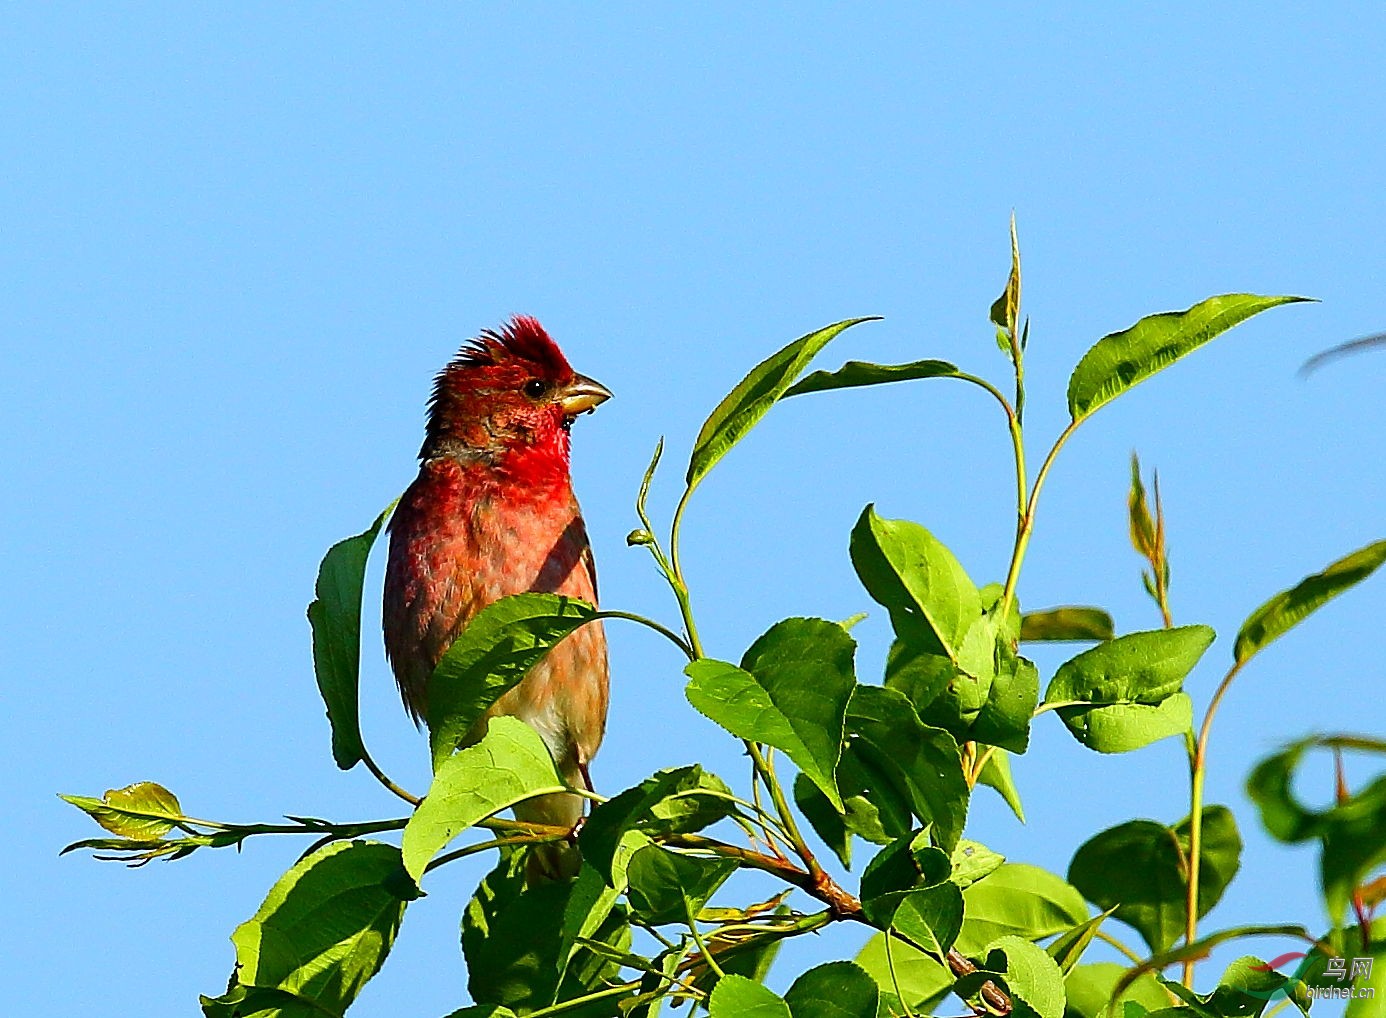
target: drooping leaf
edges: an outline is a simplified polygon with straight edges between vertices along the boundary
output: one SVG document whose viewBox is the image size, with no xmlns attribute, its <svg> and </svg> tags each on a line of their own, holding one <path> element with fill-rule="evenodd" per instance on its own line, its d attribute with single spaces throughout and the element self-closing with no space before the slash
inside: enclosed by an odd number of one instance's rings
<svg viewBox="0 0 1386 1018">
<path fill-rule="evenodd" d="M 308 1001 L 278 990 L 233 985 L 226 993 L 214 998 L 200 994 L 200 1002 L 204 1018 L 321 1018 L 328 1013 Z"/>
<path fill-rule="evenodd" d="M 1261 296 L 1249 294 L 1227 294 L 1209 298 L 1182 312 L 1167 312 L 1146 317 L 1127 329 L 1107 336 L 1097 342 L 1083 357 L 1072 373 L 1068 388 L 1068 405 L 1073 421 L 1081 420 L 1126 391 L 1239 323 L 1269 308 L 1306 299 L 1292 296 Z"/>
<path fill-rule="evenodd" d="M 1109 613 L 1100 608 L 1083 606 L 1065 606 L 1046 610 L 1026 613 L 1023 617 L 1020 638 L 1024 642 L 1104 641 L 1114 639 L 1113 620 Z"/>
<path fill-rule="evenodd" d="M 698 831 L 730 814 L 734 806 L 729 800 L 731 791 L 722 780 L 696 764 L 661 771 L 595 807 L 581 829 L 579 843 L 584 859 L 610 882 L 614 857 L 623 835 L 630 831 L 638 831 L 651 837 L 661 833 L 690 833 Z"/>
<path fill-rule="evenodd" d="M 428 794 L 404 828 L 403 856 L 408 873 L 417 880 L 430 860 L 454 838 L 480 820 L 533 796 L 561 791 L 565 786 L 541 737 L 523 721 L 505 716 L 490 719 L 487 732 L 481 741 L 448 757 L 438 768 Z"/>
<path fill-rule="evenodd" d="M 1132 820 L 1102 832 L 1085 842 L 1074 854 L 1067 878 L 1087 899 L 1137 930 L 1155 954 L 1168 950 L 1186 930 L 1187 876 L 1183 862 L 1190 848 L 1188 819 L 1174 828 L 1149 820 Z M 1242 844 L 1232 813 L 1224 806 L 1208 806 L 1203 811 L 1202 845 L 1200 855 L 1199 918 L 1207 914 L 1217 903 L 1238 869 Z"/>
<path fill-rule="evenodd" d="M 462 742 L 488 708 L 519 682 L 561 640 L 598 616 L 595 607 L 583 601 L 555 594 L 530 592 L 508 596 L 486 606 L 470 621 L 447 650 L 428 682 L 428 721 L 435 772 Z"/>
<path fill-rule="evenodd" d="M 690 915 L 696 915 L 715 891 L 737 868 L 735 861 L 724 858 L 705 858 L 677 853 L 650 844 L 635 853 L 628 866 L 629 898 L 634 913 L 648 924 L 686 923 Z"/>
<path fill-rule="evenodd" d="M 850 961 L 836 961 L 814 967 L 800 975 L 786 993 L 785 998 L 793 1018 L 877 1018 L 880 994 L 874 979 L 860 966 Z"/>
<path fill-rule="evenodd" d="M 960 377 L 961 373 L 955 365 L 942 360 L 926 359 L 902 364 L 884 365 L 860 361 L 849 361 L 835 371 L 815 371 L 792 386 L 785 392 L 785 398 L 815 392 L 940 377 Z"/>
<path fill-rule="evenodd" d="M 695 440 L 686 477 L 687 486 L 692 489 L 715 465 L 769 410 L 799 377 L 822 348 L 848 328 L 866 321 L 880 320 L 872 316 L 843 321 L 808 334 L 790 343 L 753 368 L 718 405 L 707 419 Z"/>
<path fill-rule="evenodd" d="M 997 647 L 997 668 L 986 699 L 966 734 L 971 741 L 987 746 L 996 746 L 1014 753 L 1024 753 L 1028 747 L 1030 729 L 1039 694 L 1039 676 L 1035 663 L 1014 653 L 1003 643 Z"/>
<path fill-rule="evenodd" d="M 877 515 L 873 505 L 866 506 L 853 529 L 850 541 L 851 561 L 870 596 L 889 610 L 895 622 L 898 615 L 924 624 L 937 642 L 937 650 L 959 667 L 964 667 L 964 644 L 970 630 L 980 621 L 983 609 L 979 592 L 951 551 L 920 525 L 909 521 L 884 519 Z"/>
<path fill-rule="evenodd" d="M 1061 933 L 1089 919 L 1089 911 L 1081 893 L 1062 878 L 1041 868 L 1026 864 L 1008 862 L 964 891 L 965 921 L 954 947 L 970 958 L 981 958 L 990 943 L 1002 936 L 1014 935 L 1031 941 Z"/>
<path fill-rule="evenodd" d="M 852 809 L 852 802 L 844 795 L 844 814 L 839 812 L 816 785 L 801 772 L 795 777 L 793 789 L 794 800 L 796 805 L 818 835 L 831 850 L 845 868 L 850 869 L 852 853 L 852 833 L 846 826 L 845 813 Z"/>
<path fill-rule="evenodd" d="M 708 1018 L 794 1018 L 788 1005 L 784 1000 L 763 985 L 744 976 L 729 974 L 715 985 L 708 1002 Z"/>
<path fill-rule="evenodd" d="M 1234 659 L 1240 665 L 1331 599 L 1370 576 L 1386 559 L 1386 540 L 1380 540 L 1366 546 L 1331 564 L 1322 571 L 1306 578 L 1294 587 L 1273 597 L 1249 616 L 1239 631 L 1234 647 Z"/>
<path fill-rule="evenodd" d="M 956 741 L 947 732 L 924 725 L 903 695 L 885 687 L 857 686 L 849 705 L 847 724 L 852 735 L 870 744 L 879 754 L 878 759 L 893 775 L 895 781 L 907 791 L 913 809 L 921 821 L 932 824 L 935 842 L 947 852 L 956 846 L 966 819 L 970 791 L 962 772 L 960 756 Z"/>
<path fill-rule="evenodd" d="M 313 657 L 317 683 L 325 704 L 332 734 L 332 751 L 338 767 L 345 770 L 355 766 L 364 755 L 359 719 L 359 672 L 361 611 L 365 569 L 369 553 L 386 519 L 393 510 L 397 500 L 381 513 L 367 530 L 333 545 L 322 559 L 315 587 L 315 600 L 308 606 L 307 613 L 312 632 Z"/>
<path fill-rule="evenodd" d="M 788 619 L 774 625 L 747 650 L 740 667 L 706 658 L 690 663 L 685 670 L 690 678 L 685 694 L 695 708 L 734 735 L 783 750 L 840 810 L 844 807 L 833 775 L 841 752 L 846 709 L 855 684 L 853 658 L 856 643 L 839 624 L 817 619 Z"/>
<path fill-rule="evenodd" d="M 960 887 L 949 880 L 953 868 L 948 854 L 927 845 L 928 835 L 922 833 L 903 835 L 878 853 L 863 873 L 860 890 L 864 914 L 872 924 L 883 930 L 894 928 L 910 942 L 942 960 L 956 937 L 963 918 L 963 904 Z"/>
<path fill-rule="evenodd" d="M 1058 713 L 1076 739 L 1098 752 L 1123 752 L 1140 748 L 1158 739 L 1187 731 L 1192 719 L 1191 704 L 1181 690 L 1183 681 L 1214 639 L 1214 632 L 1207 626 L 1189 626 L 1129 634 L 1100 644 L 1059 667 L 1046 692 L 1045 703 L 1075 704 L 1058 708 Z"/>
<path fill-rule="evenodd" d="M 957 992 L 966 998 L 974 996 L 987 979 L 1001 983 L 1011 999 L 1013 1015 L 1017 1018 L 1063 1018 L 1065 1003 L 1064 980 L 1057 964 L 1045 951 L 1028 940 L 1015 936 L 1004 936 L 988 945 L 985 959 L 979 971 L 958 980 Z"/>
<path fill-rule="evenodd" d="M 1025 816 L 1022 803 L 1012 775 L 1008 753 L 1003 749 L 996 748 L 992 750 L 983 767 L 976 783 L 993 788 L 1004 800 L 1018 819 L 1024 824 Z"/>
<path fill-rule="evenodd" d="M 505 853 L 493 871 L 484 878 L 463 913 L 462 946 L 467 965 L 469 993 L 478 1004 L 508 1007 L 521 1014 L 559 1002 L 574 999 L 603 986 L 617 972 L 617 965 L 603 953 L 583 949 L 565 968 L 559 965 L 562 926 L 575 885 L 571 882 L 542 882 L 530 885 L 525 879 L 522 853 Z M 622 909 L 616 909 L 602 922 L 589 940 L 619 953 L 629 950 L 630 931 Z M 563 1012 L 583 1018 L 597 1018 L 614 1013 L 616 1001 L 609 998 Z"/>
<path fill-rule="evenodd" d="M 84 811 L 102 827 L 122 838 L 138 841 L 152 841 L 162 838 L 184 819 L 180 804 L 172 792 L 155 782 L 137 782 L 123 788 L 108 790 L 101 799 L 81 796 L 59 796 L 65 801 Z"/>
<path fill-rule="evenodd" d="M 1377 867 L 1386 862 L 1386 840 L 1381 833 L 1386 827 L 1386 775 L 1380 775 L 1343 801 L 1321 810 L 1311 810 L 1302 804 L 1293 791 L 1293 776 L 1305 752 L 1314 745 L 1339 745 L 1345 741 L 1355 748 L 1382 751 L 1386 744 L 1370 739 L 1307 739 L 1294 743 L 1258 764 L 1248 779 L 1247 792 L 1260 811 L 1263 824 L 1275 838 L 1291 844 L 1317 838 L 1321 846 L 1320 863 L 1321 885 L 1327 910 L 1335 925 L 1339 924 L 1356 887 Z"/>
<path fill-rule="evenodd" d="M 310 1013 L 341 1015 L 382 965 L 391 948 L 407 903 L 418 895 L 418 888 L 403 869 L 399 850 L 391 845 L 368 842 L 339 842 L 324 847 L 302 859 L 278 880 L 254 916 L 233 932 L 237 968 L 232 987 L 285 993 L 296 1003 L 282 1013 L 298 1015 L 300 1004 L 316 1009 Z M 222 997 L 217 1003 L 227 1008 L 232 1004 Z M 271 1003 L 261 998 L 253 1006 Z"/>
</svg>

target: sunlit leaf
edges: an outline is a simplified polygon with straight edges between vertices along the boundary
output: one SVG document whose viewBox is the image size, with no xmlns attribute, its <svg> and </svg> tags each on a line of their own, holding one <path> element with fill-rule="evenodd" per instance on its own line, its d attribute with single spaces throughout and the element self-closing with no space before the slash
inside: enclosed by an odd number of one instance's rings
<svg viewBox="0 0 1386 1018">
<path fill-rule="evenodd" d="M 1003 799 L 1021 823 L 1025 823 L 1025 815 L 1022 803 L 1012 775 L 1009 756 L 1004 749 L 996 748 L 990 752 L 977 779 L 977 784 L 983 785 L 993 788 Z"/>
<path fill-rule="evenodd" d="M 1068 387 L 1068 407 L 1074 421 L 1081 420 L 1137 384 L 1233 327 L 1260 312 L 1282 304 L 1300 302 L 1307 299 L 1293 296 L 1261 296 L 1250 294 L 1227 294 L 1209 298 L 1182 312 L 1167 312 L 1143 318 L 1130 328 L 1104 337 L 1085 354 L 1073 372 Z"/>
<path fill-rule="evenodd" d="M 1126 967 L 1113 961 L 1078 964 L 1065 976 L 1066 1008 L 1074 1018 L 1109 1018 L 1107 1007 L 1118 982 L 1126 972 Z M 1153 1012 L 1167 1007 L 1170 999 L 1153 975 L 1147 973 L 1132 983 L 1117 1000 L 1118 1006 L 1128 1000 Z M 1119 1007 L 1115 1014 L 1123 1014 Z M 1191 1014 L 1187 1018 L 1198 1018 Z"/>
<path fill-rule="evenodd" d="M 468 736 L 487 709 L 523 678 L 561 640 L 596 617 L 596 609 L 584 601 L 555 594 L 531 592 L 507 596 L 488 605 L 473 618 L 451 644 L 428 681 L 428 720 L 435 771 Z"/>
<path fill-rule="evenodd" d="M 332 733 L 332 750 L 338 767 L 348 770 L 361 760 L 364 753 L 359 720 L 359 669 L 362 596 L 367 559 L 384 522 L 396 505 L 392 502 L 365 532 L 334 544 L 322 559 L 315 587 L 315 599 L 307 608 L 312 633 L 313 655 L 317 683 L 326 706 Z"/>
<path fill-rule="evenodd" d="M 1187 731 L 1192 719 L 1191 703 L 1181 691 L 1183 681 L 1214 639 L 1214 632 L 1207 626 L 1191 626 L 1129 634 L 1100 644 L 1060 666 L 1046 692 L 1045 703 L 1066 704 L 1057 711 L 1072 734 L 1085 745 L 1100 752 L 1124 752 L 1137 749 L 1159 739 Z"/>
<path fill-rule="evenodd" d="M 172 792 L 155 782 L 138 782 L 123 788 L 108 790 L 101 799 L 79 796 L 59 796 L 65 801 L 86 812 L 103 828 L 123 838 L 138 841 L 152 841 L 162 838 L 183 820 L 181 806 Z"/>
<path fill-rule="evenodd" d="M 399 850 L 391 845 L 367 842 L 339 842 L 322 848 L 301 860 L 278 880 L 254 916 L 238 927 L 231 938 L 236 948 L 236 972 L 232 986 L 284 993 L 297 1002 L 284 1013 L 297 1014 L 300 1003 L 330 1015 L 341 1015 L 382 965 L 393 944 L 407 903 L 418 895 L 418 889 L 403 869 Z"/>
<path fill-rule="evenodd" d="M 747 650 L 740 667 L 706 658 L 689 664 L 685 670 L 690 678 L 685 694 L 695 708 L 735 736 L 782 749 L 822 791 L 839 811 L 844 807 L 833 775 L 841 752 L 846 709 L 855 684 L 853 659 L 856 643 L 839 624 L 817 619 L 788 619 L 774 625 Z"/>
<path fill-rule="evenodd" d="M 1089 919 L 1089 911 L 1081 893 L 1062 878 L 1041 868 L 1026 864 L 1007 862 L 987 877 L 973 884 L 964 891 L 965 921 L 955 946 L 964 956 L 980 958 L 989 944 L 999 937 L 1013 935 L 1032 941 L 1064 932 Z"/>
<path fill-rule="evenodd" d="M 1249 616 L 1238 633 L 1234 647 L 1234 659 L 1240 664 L 1290 629 L 1331 599 L 1370 576 L 1386 559 L 1386 540 L 1380 540 L 1364 547 L 1331 564 L 1322 571 L 1306 578 L 1294 587 L 1273 597 Z"/>
<path fill-rule="evenodd" d="M 1010 998 L 1014 1018 L 1063 1018 L 1065 997 L 1063 976 L 1056 963 L 1045 951 L 1028 940 L 1017 936 L 1004 936 L 989 944 L 980 971 L 964 977 L 958 981 L 957 992 L 964 997 L 974 996 L 987 979 L 1002 983 Z"/>
<path fill-rule="evenodd" d="M 947 852 L 956 846 L 966 819 L 970 791 L 961 769 L 961 760 L 956 741 L 946 732 L 923 724 L 905 697 L 893 689 L 862 685 L 854 693 L 848 709 L 848 732 L 869 743 L 879 754 L 878 761 L 893 773 L 895 781 L 907 791 L 912 808 L 921 821 L 932 824 L 936 842 Z"/>
<path fill-rule="evenodd" d="M 871 597 L 891 611 L 893 619 L 902 614 L 926 625 L 938 644 L 937 651 L 959 666 L 968 632 L 982 617 L 981 595 L 954 555 L 925 528 L 911 521 L 882 519 L 870 504 L 866 506 L 853 529 L 850 542 L 851 558 L 858 575 Z"/>
<path fill-rule="evenodd" d="M 704 424 L 695 440 L 685 480 L 690 489 L 694 487 L 715 465 L 769 410 L 799 377 L 817 353 L 845 330 L 862 322 L 880 319 L 865 317 L 846 320 L 808 334 L 792 342 L 753 368 L 715 408 Z"/>
<path fill-rule="evenodd" d="M 785 998 L 793 1018 L 877 1018 L 880 993 L 875 982 L 863 968 L 851 961 L 837 961 L 817 966 L 801 974 L 786 993 Z"/>
<path fill-rule="evenodd" d="M 716 890 L 737 868 L 736 862 L 725 858 L 705 858 L 672 852 L 655 845 L 648 845 L 635 853 L 628 866 L 629 898 L 634 914 L 647 924 L 687 923 L 689 915 L 696 915 Z"/>
<path fill-rule="evenodd" d="M 708 1004 L 708 1018 L 794 1018 L 787 1003 L 772 991 L 755 981 L 740 975 L 730 974 L 718 981 L 711 994 Z"/>
<path fill-rule="evenodd" d="M 487 732 L 480 742 L 447 758 L 437 770 L 428 794 L 404 828 L 403 855 L 407 871 L 417 880 L 430 859 L 454 838 L 480 820 L 533 796 L 562 791 L 565 787 L 545 743 L 533 728 L 516 718 L 503 716 L 490 719 Z"/>
</svg>

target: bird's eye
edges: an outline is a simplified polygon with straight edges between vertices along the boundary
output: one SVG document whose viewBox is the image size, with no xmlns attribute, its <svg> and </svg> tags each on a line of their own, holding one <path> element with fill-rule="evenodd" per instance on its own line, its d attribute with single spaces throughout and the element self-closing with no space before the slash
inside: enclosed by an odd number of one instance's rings
<svg viewBox="0 0 1386 1018">
<path fill-rule="evenodd" d="M 532 399 L 538 399 L 544 395 L 548 390 L 548 385 L 540 379 L 532 378 L 525 383 L 523 387 L 523 391 L 526 396 Z"/>
</svg>

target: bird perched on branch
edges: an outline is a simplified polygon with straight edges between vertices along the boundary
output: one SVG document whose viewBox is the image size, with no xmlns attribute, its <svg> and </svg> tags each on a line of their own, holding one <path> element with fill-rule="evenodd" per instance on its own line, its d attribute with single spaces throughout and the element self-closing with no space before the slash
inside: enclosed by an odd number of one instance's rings
<svg viewBox="0 0 1386 1018">
<path fill-rule="evenodd" d="M 419 474 L 403 496 L 392 518 L 383 607 L 385 646 L 406 708 L 416 722 L 426 716 L 427 681 L 446 650 L 479 610 L 504 596 L 531 591 L 558 593 L 595 603 L 597 594 L 592 551 L 569 474 L 569 431 L 576 417 L 608 399 L 612 393 L 594 380 L 573 371 L 560 349 L 534 318 L 518 317 L 466 344 L 437 376 L 429 406 Z M 495 702 L 486 716 L 514 715 L 540 733 L 569 786 L 591 788 L 587 769 L 603 737 L 608 701 L 608 663 L 605 635 L 599 622 L 583 626 L 555 646 L 522 682 Z M 583 815 L 582 797 L 562 792 L 521 803 L 514 810 L 520 820 L 574 827 Z M 542 845 L 532 858 L 531 872 L 556 879 L 574 874 L 579 859 L 571 844 Z M 484 717 L 467 737 L 474 742 L 485 732 Z"/>
</svg>

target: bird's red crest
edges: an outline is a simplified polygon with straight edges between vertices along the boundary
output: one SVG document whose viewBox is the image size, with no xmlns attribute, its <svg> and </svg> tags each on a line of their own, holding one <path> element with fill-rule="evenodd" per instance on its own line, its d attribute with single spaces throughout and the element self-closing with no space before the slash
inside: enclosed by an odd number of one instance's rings
<svg viewBox="0 0 1386 1018">
<path fill-rule="evenodd" d="M 525 360 L 545 369 L 556 378 L 571 373 L 571 367 L 559 348 L 539 322 L 531 316 L 517 315 L 498 330 L 484 330 L 479 337 L 464 344 L 457 357 L 448 367 L 499 365 L 513 359 Z"/>
</svg>

